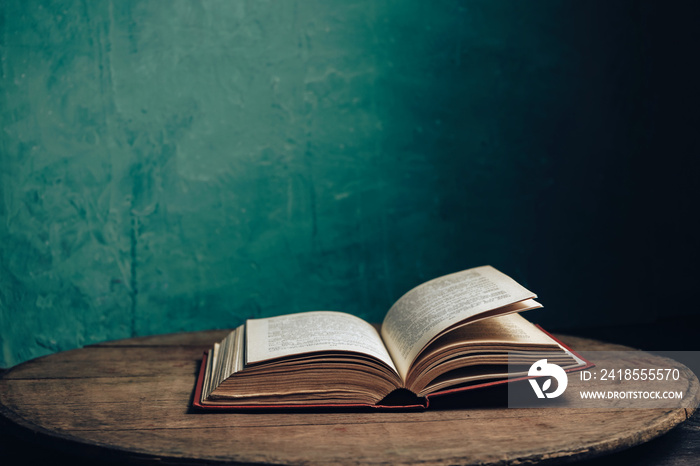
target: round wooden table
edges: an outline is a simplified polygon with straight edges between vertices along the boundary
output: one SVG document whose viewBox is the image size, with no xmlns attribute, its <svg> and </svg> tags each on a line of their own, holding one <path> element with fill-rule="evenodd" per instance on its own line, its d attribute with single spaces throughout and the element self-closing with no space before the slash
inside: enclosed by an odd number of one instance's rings
<svg viewBox="0 0 700 466">
<path fill-rule="evenodd" d="M 122 462 L 163 462 L 168 464 L 257 463 L 296 464 L 360 463 L 491 464 L 554 462 L 590 458 L 637 445 L 664 433 L 691 416 L 693 409 L 558 409 L 555 415 L 548 409 L 508 409 L 485 389 L 423 412 L 312 411 L 252 413 L 202 413 L 191 410 L 194 383 L 203 351 L 224 337 L 227 331 L 210 331 L 137 338 L 104 343 L 32 360 L 13 368 L 0 379 L 0 412 L 18 434 L 93 458 L 104 456 Z M 558 336 L 575 350 L 621 350 L 629 348 L 574 337 Z M 687 394 L 698 399 L 699 384 L 694 378 Z"/>
</svg>

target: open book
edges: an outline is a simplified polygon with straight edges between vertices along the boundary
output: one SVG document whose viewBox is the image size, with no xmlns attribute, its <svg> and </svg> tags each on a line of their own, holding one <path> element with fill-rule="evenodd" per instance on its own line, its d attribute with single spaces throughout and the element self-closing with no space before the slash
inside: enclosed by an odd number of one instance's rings
<svg viewBox="0 0 700 466">
<path fill-rule="evenodd" d="M 408 390 L 414 395 L 410 404 L 427 405 L 429 397 L 508 379 L 508 367 L 521 367 L 523 376 L 531 364 L 545 357 L 567 370 L 581 368 L 587 364 L 548 334 L 525 319 L 518 313 L 541 307 L 534 294 L 491 266 L 482 266 L 437 278 L 420 285 L 405 294 L 388 310 L 379 332 L 374 326 L 355 316 L 341 312 L 319 311 L 248 320 L 205 354 L 195 393 L 195 406 L 202 408 L 284 407 L 305 406 L 384 406 L 401 403 L 392 394 Z"/>
</svg>

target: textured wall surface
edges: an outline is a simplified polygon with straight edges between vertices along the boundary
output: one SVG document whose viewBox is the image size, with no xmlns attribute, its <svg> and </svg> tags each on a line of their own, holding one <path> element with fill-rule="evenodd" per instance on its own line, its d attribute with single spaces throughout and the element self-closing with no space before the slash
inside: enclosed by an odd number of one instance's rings
<svg viewBox="0 0 700 466">
<path fill-rule="evenodd" d="M 678 251 L 658 251 L 654 218 L 670 226 L 681 246 L 693 242 L 663 209 L 671 197 L 686 208 L 685 191 L 659 198 L 645 190 L 658 169 L 641 159 L 671 131 L 653 117 L 667 99 L 654 93 L 663 75 L 651 68 L 662 54 L 653 23 L 655 12 L 637 2 L 349 1 L 45 1 L 7 0 L 0 3 L 2 76 L 0 80 L 0 368 L 37 356 L 102 340 L 156 333 L 236 326 L 246 318 L 317 309 L 343 310 L 377 322 L 401 294 L 426 279 L 473 266 L 492 264 L 538 292 L 548 310 L 532 318 L 563 329 L 584 322 L 653 318 L 661 312 L 656 305 L 626 299 L 619 286 L 638 293 L 652 274 L 639 268 Z M 681 129 L 672 151 L 685 148 Z M 681 173 L 679 185 L 691 178 Z"/>
</svg>

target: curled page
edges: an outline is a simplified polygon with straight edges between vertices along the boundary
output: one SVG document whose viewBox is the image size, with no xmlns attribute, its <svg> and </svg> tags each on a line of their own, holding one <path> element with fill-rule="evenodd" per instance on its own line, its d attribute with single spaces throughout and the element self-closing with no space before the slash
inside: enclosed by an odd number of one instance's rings
<svg viewBox="0 0 700 466">
<path fill-rule="evenodd" d="M 384 342 L 394 361 L 401 377 L 405 380 L 410 366 L 420 351 L 440 333 L 454 324 L 460 322 L 517 302 L 536 297 L 536 295 L 523 287 L 511 278 L 490 266 L 482 266 L 437 278 L 422 284 L 406 293 L 394 304 L 385 317 L 381 331 Z"/>
</svg>

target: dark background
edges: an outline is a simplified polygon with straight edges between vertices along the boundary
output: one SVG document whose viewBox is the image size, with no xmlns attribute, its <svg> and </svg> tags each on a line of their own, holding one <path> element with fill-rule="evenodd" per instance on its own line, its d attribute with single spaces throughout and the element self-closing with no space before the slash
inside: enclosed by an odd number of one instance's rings
<svg viewBox="0 0 700 466">
<path fill-rule="evenodd" d="M 0 97 L 0 367 L 9 367 L 36 356 L 104 340 L 156 333 L 232 327 L 248 318 L 319 309 L 341 310 L 378 322 L 395 300 L 415 285 L 443 274 L 491 263 L 537 293 L 546 308 L 527 317 L 551 330 L 595 336 L 638 346 L 667 345 L 656 349 L 697 349 L 693 335 L 700 316 L 696 303 L 697 277 L 698 71 L 697 8 L 694 2 L 608 1 L 564 2 L 481 1 L 195 2 L 10 1 L 0 4 Z"/>
</svg>

